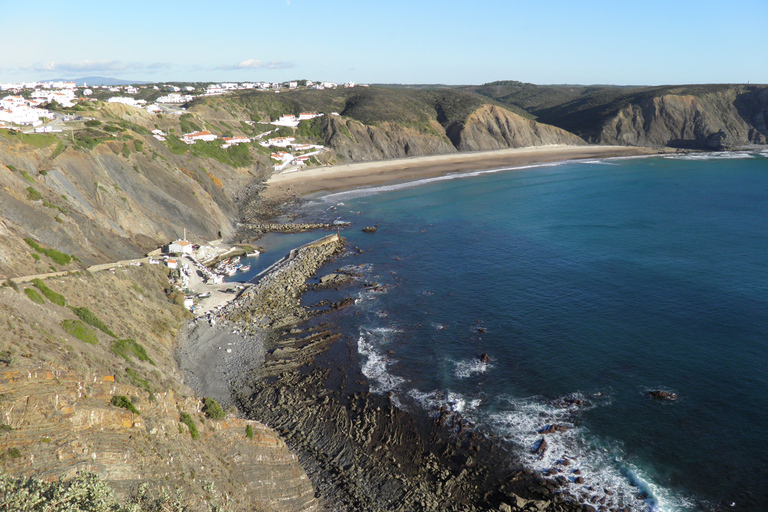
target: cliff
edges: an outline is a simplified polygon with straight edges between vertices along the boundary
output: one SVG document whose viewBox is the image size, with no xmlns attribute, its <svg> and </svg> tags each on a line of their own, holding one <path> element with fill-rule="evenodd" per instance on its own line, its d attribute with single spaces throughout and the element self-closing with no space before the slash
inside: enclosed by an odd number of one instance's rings
<svg viewBox="0 0 768 512">
<path fill-rule="evenodd" d="M 767 134 L 765 120 L 768 109 L 768 89 L 747 91 L 730 88 L 723 91 L 698 96 L 690 94 L 667 94 L 650 98 L 644 98 L 623 108 L 613 116 L 605 120 L 596 139 L 599 143 L 644 146 L 665 146 L 685 148 L 716 149 L 726 149 L 753 144 L 765 144 Z"/>
<path fill-rule="evenodd" d="M 565 145 L 582 145 L 586 144 L 581 138 L 560 128 L 536 122 L 499 107 L 487 105 L 480 108 L 471 114 L 463 125 L 453 131 L 453 142 L 460 151 L 473 151 L 560 144 Z"/>
<path fill-rule="evenodd" d="M 160 498 L 164 488 L 171 497 L 180 493 L 185 510 L 207 510 L 216 502 L 230 510 L 311 511 L 318 507 L 312 486 L 297 459 L 273 430 L 258 422 L 239 419 L 232 411 L 223 419 L 208 418 L 203 412 L 202 401 L 185 386 L 174 357 L 178 327 L 189 315 L 180 307 L 167 301 L 161 286 L 168 281 L 161 267 L 122 267 L 115 271 L 47 280 L 46 285 L 65 299 L 65 307 L 43 299 L 43 304 L 36 303 L 20 284 L 18 291 L 9 286 L 0 288 L 0 303 L 5 331 L 0 347 L 0 466 L 9 476 L 33 476 L 47 480 L 72 477 L 78 471 L 92 471 L 125 497 L 134 496 L 145 483 L 151 497 Z M 68 332 L 64 327 L 66 322 L 77 322 L 77 317 L 69 307 L 86 307 L 109 326 L 115 338 L 92 327 L 93 339 Z M 127 396 L 136 413 L 112 404 L 114 397 Z M 181 422 L 184 414 L 190 415 L 187 423 Z M 191 425 L 197 430 L 197 439 L 192 434 Z"/>
<path fill-rule="evenodd" d="M 768 85 L 697 85 L 650 87 L 572 86 L 540 86 L 510 82 L 498 82 L 473 89 L 505 105 L 522 107 L 539 121 L 557 126 L 580 136 L 590 143 L 715 150 L 729 149 L 752 144 L 765 144 L 768 133 L 766 118 L 768 111 Z"/>
</svg>

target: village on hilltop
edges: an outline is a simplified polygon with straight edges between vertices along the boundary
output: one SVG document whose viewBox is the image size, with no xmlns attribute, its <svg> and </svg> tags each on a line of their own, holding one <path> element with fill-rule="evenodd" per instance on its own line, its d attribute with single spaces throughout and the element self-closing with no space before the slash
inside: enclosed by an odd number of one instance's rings
<svg viewBox="0 0 768 512">
<path fill-rule="evenodd" d="M 75 120 L 83 120 L 80 116 L 63 115 L 53 112 L 58 108 L 71 109 L 83 101 L 94 101 L 94 93 L 108 103 L 118 103 L 145 110 L 153 114 L 183 115 L 186 110 L 183 106 L 198 97 L 225 95 L 236 91 L 255 90 L 279 92 L 304 88 L 319 90 L 339 88 L 368 87 L 350 82 L 341 85 L 326 81 L 317 82 L 303 80 L 282 83 L 258 82 L 232 83 L 219 83 L 198 87 L 190 85 L 181 87 L 170 84 L 99 86 L 78 85 L 71 81 L 59 81 L 12 83 L 0 83 L 0 91 L 9 94 L 0 99 L 0 129 L 14 129 L 32 133 L 50 133 L 63 132 L 62 123 Z M 296 143 L 295 137 L 282 137 L 264 138 L 282 127 L 296 128 L 301 122 L 325 115 L 321 113 L 308 112 L 297 115 L 289 114 L 282 115 L 275 121 L 259 123 L 278 127 L 256 136 L 254 141 L 245 136 L 220 137 L 205 129 L 183 134 L 180 140 L 189 146 L 201 141 L 208 142 L 221 140 L 221 147 L 225 149 L 236 145 L 256 142 L 263 147 L 281 148 L 270 154 L 271 158 L 277 162 L 274 166 L 274 171 L 290 171 L 306 164 L 310 158 L 326 151 L 322 145 Z M 152 102 L 134 97 L 147 89 L 167 94 L 158 97 Z M 167 134 L 157 129 L 152 131 L 153 137 L 160 141 L 166 141 Z M 340 115 L 334 112 L 330 115 Z"/>
</svg>

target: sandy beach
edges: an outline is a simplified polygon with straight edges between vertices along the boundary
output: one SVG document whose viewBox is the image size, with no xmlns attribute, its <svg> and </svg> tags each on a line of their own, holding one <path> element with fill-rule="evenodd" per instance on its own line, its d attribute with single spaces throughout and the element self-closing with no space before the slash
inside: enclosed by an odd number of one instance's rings
<svg viewBox="0 0 768 512">
<path fill-rule="evenodd" d="M 507 167 L 517 167 L 558 161 L 648 155 L 657 154 L 666 150 L 655 148 L 616 146 L 540 146 L 479 152 L 457 153 L 314 168 L 273 175 L 267 182 L 267 188 L 262 195 L 272 198 L 287 195 L 301 196 L 313 193 L 355 189 L 361 187 L 393 182 L 401 182 L 459 172 Z"/>
</svg>

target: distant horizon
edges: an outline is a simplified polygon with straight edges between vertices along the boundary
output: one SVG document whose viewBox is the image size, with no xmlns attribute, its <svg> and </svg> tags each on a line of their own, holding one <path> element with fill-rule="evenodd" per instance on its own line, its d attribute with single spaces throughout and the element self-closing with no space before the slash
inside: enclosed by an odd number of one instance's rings
<svg viewBox="0 0 768 512">
<path fill-rule="evenodd" d="M 663 85 L 768 83 L 768 68 L 758 65 L 759 48 L 764 47 L 763 0 L 735 0 L 726 7 L 713 0 L 650 1 L 637 5 L 605 0 L 524 2 L 504 0 L 487 0 L 479 4 L 449 0 L 358 2 L 350 0 L 264 0 L 258 3 L 236 0 L 214 7 L 194 0 L 182 6 L 146 0 L 137 0 L 129 6 L 86 0 L 79 0 L 73 5 L 43 0 L 34 11 L 18 2 L 4 6 L 4 37 L 19 43 L 0 57 L 0 82 L 38 81 L 91 75 L 118 76 L 130 82 L 286 81 L 299 76 L 336 82 L 463 85 L 488 83 L 506 75 L 526 83 L 554 85 L 558 84 Z"/>
<path fill-rule="evenodd" d="M 359 83 L 353 80 L 349 80 L 341 82 L 332 82 L 341 85 L 352 82 L 358 85 L 383 86 L 401 86 L 438 87 L 442 86 L 451 87 L 465 87 L 480 86 L 500 82 L 516 82 L 545 87 L 617 87 L 621 88 L 646 87 L 668 87 L 702 85 L 768 85 L 768 83 L 742 82 L 716 82 L 698 83 L 694 82 L 678 83 L 644 84 L 589 83 L 535 83 L 512 79 L 498 79 L 479 83 L 447 83 L 431 82 L 415 83 L 395 82 Z M 317 83 L 322 83 L 323 79 L 301 78 L 291 78 L 279 81 L 267 80 L 185 80 L 173 79 L 157 81 L 145 80 L 131 80 L 117 77 L 97 76 L 79 77 L 59 77 L 33 80 L 28 79 L 5 82 L 0 80 L 0 84 L 19 83 L 39 83 L 66 81 L 79 83 L 92 81 L 111 82 L 115 83 L 94 83 L 95 86 L 154 85 L 163 84 L 193 84 L 198 83 L 203 84 L 232 82 L 233 83 L 259 83 L 263 82 L 278 83 L 307 80 Z"/>
</svg>

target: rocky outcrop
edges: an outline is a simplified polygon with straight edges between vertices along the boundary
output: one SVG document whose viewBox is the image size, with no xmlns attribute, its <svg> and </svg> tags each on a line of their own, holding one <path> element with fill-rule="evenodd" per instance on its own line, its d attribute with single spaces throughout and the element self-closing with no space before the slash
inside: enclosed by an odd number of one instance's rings
<svg viewBox="0 0 768 512">
<path fill-rule="evenodd" d="M 147 482 L 155 493 L 163 486 L 173 492 L 182 491 L 190 504 L 204 502 L 206 484 L 211 482 L 241 510 L 254 507 L 286 511 L 318 510 L 313 488 L 297 459 L 273 430 L 257 422 L 229 417 L 221 421 L 206 420 L 199 399 L 180 397 L 171 392 L 147 394 L 137 392 L 136 388 L 117 383 L 112 375 L 88 374 L 82 375 L 50 367 L 0 373 L 0 384 L 4 392 L 0 407 L 0 421 L 4 426 L 0 438 L 0 453 L 14 455 L 3 457 L 3 469 L 11 475 L 35 476 L 45 479 L 74 476 L 78 471 L 89 471 L 97 474 L 120 493 L 129 494 Z M 189 413 L 199 430 L 200 439 L 193 439 L 187 426 L 179 422 L 179 411 Z M 130 396 L 138 414 L 110 404 L 112 396 Z"/>
<path fill-rule="evenodd" d="M 473 111 L 464 122 L 453 122 L 443 126 L 434 119 L 418 128 L 386 123 L 376 126 L 367 126 L 357 121 L 335 117 L 330 117 L 324 121 L 323 127 L 326 132 L 326 141 L 343 162 L 352 162 L 453 153 L 460 151 L 477 151 L 559 144 L 566 145 L 586 145 L 585 140 L 560 128 L 543 124 L 523 117 L 499 106 L 485 105 Z"/>
<path fill-rule="evenodd" d="M 456 149 L 445 135 L 441 126 L 435 120 L 420 129 L 386 122 L 377 126 L 365 125 L 358 121 L 334 116 L 324 118 L 323 125 L 326 142 L 343 162 L 356 162 L 450 153 L 456 152 Z"/>
<path fill-rule="evenodd" d="M 681 93 L 676 95 L 672 93 L 643 99 L 629 104 L 605 122 L 596 138 L 597 143 L 623 145 L 688 148 L 717 150 L 730 149 L 751 144 L 767 144 L 766 116 L 768 112 L 768 89 L 751 89 L 734 86 L 723 91 L 697 95 Z"/>
<path fill-rule="evenodd" d="M 126 266 L 110 271 L 62 277 L 45 281 L 48 287 L 65 298 L 67 306 L 86 307 L 119 338 L 88 326 L 96 338 L 86 342 L 67 331 L 64 325 L 77 319 L 70 307 L 30 300 L 21 285 L 0 287 L 0 314 L 4 319 L 4 332 L 0 340 L 0 470 L 14 476 L 34 476 L 45 479 L 71 476 L 78 471 L 94 472 L 122 495 L 134 493 L 143 483 L 154 497 L 166 488 L 173 497 L 177 488 L 184 493 L 186 511 L 206 510 L 211 482 L 222 496 L 229 496 L 229 510 L 303 511 L 315 509 L 314 489 L 298 461 L 275 432 L 259 422 L 242 420 L 232 408 L 223 420 L 208 419 L 202 411 L 202 400 L 187 386 L 174 357 L 178 325 L 189 318 L 185 310 L 169 301 L 162 288 L 169 283 L 161 265 Z M 126 396 L 138 414 L 111 404 L 114 396 Z M 189 426 L 181 422 L 181 412 L 188 413 L 200 436 L 193 440 Z M 140 348 L 143 359 L 124 347 Z M 126 344 L 116 340 L 133 340 Z"/>
<path fill-rule="evenodd" d="M 486 105 L 473 112 L 460 129 L 455 128 L 451 134 L 451 140 L 459 151 L 473 151 L 560 144 L 567 145 L 586 145 L 585 141 L 579 137 L 562 129 L 528 119 L 497 106 Z"/>
<path fill-rule="evenodd" d="M 724 149 L 752 144 L 766 144 L 765 130 L 762 132 L 743 118 L 736 106 L 737 91 L 732 89 L 725 92 L 709 94 L 702 96 L 668 94 L 663 96 L 647 99 L 638 104 L 628 105 L 615 116 L 606 122 L 599 136 L 599 142 L 606 144 L 617 144 L 633 146 L 667 146 L 683 148 Z M 755 121 L 764 123 L 765 110 L 758 110 L 753 117 Z"/>
</svg>

